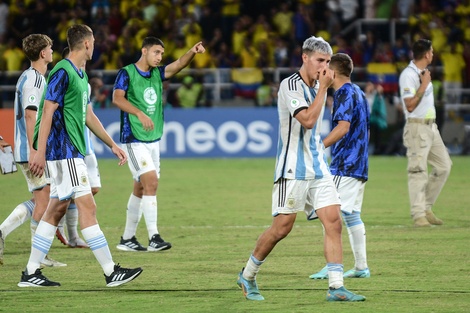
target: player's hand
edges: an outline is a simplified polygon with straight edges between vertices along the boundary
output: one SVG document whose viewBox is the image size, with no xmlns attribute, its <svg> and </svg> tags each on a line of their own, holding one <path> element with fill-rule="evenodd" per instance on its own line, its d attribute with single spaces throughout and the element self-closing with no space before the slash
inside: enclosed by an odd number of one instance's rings
<svg viewBox="0 0 470 313">
<path fill-rule="evenodd" d="M 320 85 L 321 86 L 326 87 L 330 87 L 332 84 L 334 80 L 334 71 L 329 68 L 325 68 L 325 69 L 319 72 L 318 74 L 318 78 Z"/>
<path fill-rule="evenodd" d="M 202 46 L 202 41 L 201 41 L 197 43 L 192 47 L 191 51 L 197 54 L 198 53 L 204 53 L 205 51 L 205 49 L 203 45 Z"/>
<path fill-rule="evenodd" d="M 152 120 L 145 114 L 142 112 L 140 112 L 137 116 L 139 120 L 142 124 L 145 131 L 152 131 L 154 128 L 154 124 Z"/>
<path fill-rule="evenodd" d="M 426 86 L 430 83 L 432 78 L 431 79 L 431 74 L 429 70 L 428 69 L 424 69 L 420 74 L 421 83 L 425 85 Z"/>
<path fill-rule="evenodd" d="M 29 167 L 32 174 L 37 177 L 41 177 L 44 173 L 45 168 L 46 164 L 45 155 L 34 150 L 35 151 L 31 153 L 34 155 L 30 158 L 29 163 Z"/>
<path fill-rule="evenodd" d="M 117 146 L 117 145 L 113 145 L 111 149 L 114 155 L 119 158 L 119 164 L 120 166 L 125 164 L 127 161 L 127 156 L 124 151 L 124 150 Z"/>
</svg>

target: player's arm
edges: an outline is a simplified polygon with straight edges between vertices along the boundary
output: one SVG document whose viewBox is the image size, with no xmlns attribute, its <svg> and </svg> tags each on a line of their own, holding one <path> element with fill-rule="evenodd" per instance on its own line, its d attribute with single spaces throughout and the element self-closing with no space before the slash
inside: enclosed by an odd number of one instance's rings
<svg viewBox="0 0 470 313">
<path fill-rule="evenodd" d="M 339 121 L 337 125 L 327 136 L 323 141 L 325 148 L 329 147 L 337 142 L 349 132 L 350 126 L 350 122 L 346 121 Z"/>
<path fill-rule="evenodd" d="M 105 143 L 120 160 L 119 165 L 123 165 L 127 161 L 127 157 L 124 151 L 120 148 L 118 146 L 115 142 L 107 132 L 103 126 L 101 122 L 95 114 L 90 104 L 89 103 L 86 118 L 86 125 L 99 139 Z"/>
<path fill-rule="evenodd" d="M 324 106 L 327 93 L 327 90 L 333 81 L 334 73 L 331 69 L 327 68 L 322 74 L 320 74 L 319 80 L 320 86 L 318 92 L 313 101 L 311 105 L 307 108 L 296 113 L 294 116 L 302 125 L 304 127 L 308 129 L 312 129 L 317 122 L 323 107 Z"/>
<path fill-rule="evenodd" d="M 166 66 L 164 74 L 166 79 L 170 78 L 179 72 L 184 68 L 189 65 L 189 64 L 197 53 L 204 53 L 205 49 L 201 42 L 198 42 L 189 50 L 182 56 L 180 58 Z"/>
<path fill-rule="evenodd" d="M 112 101 L 114 105 L 115 105 L 122 111 L 136 116 L 142 124 L 145 130 L 149 131 L 153 130 L 154 126 L 153 122 L 146 114 L 131 103 L 126 99 L 126 94 L 130 80 L 128 73 L 124 70 L 120 70 L 116 79 L 113 92 Z"/>
<path fill-rule="evenodd" d="M 43 175 L 46 161 L 45 160 L 46 149 L 47 139 L 50 133 L 52 123 L 53 115 L 59 105 L 58 103 L 50 100 L 45 100 L 44 103 L 42 115 L 39 128 L 37 145 L 36 154 L 32 155 L 29 164 L 30 169 L 33 175 L 39 177 Z"/>
<path fill-rule="evenodd" d="M 35 110 L 26 108 L 25 112 L 26 130 L 28 143 L 30 147 L 30 150 L 34 150 L 33 145 L 34 130 L 35 128 L 37 111 Z"/>
<path fill-rule="evenodd" d="M 409 97 L 404 97 L 403 101 L 404 101 L 406 109 L 410 113 L 414 111 L 421 101 L 421 100 L 424 95 L 426 89 L 431 81 L 431 75 L 429 70 L 425 69 L 419 74 L 421 83 L 418 89 L 414 95 Z"/>
<path fill-rule="evenodd" d="M 22 103 L 26 105 L 24 109 L 24 115 L 26 127 L 26 135 L 30 151 L 30 159 L 32 158 L 31 154 L 34 154 L 36 151 L 33 146 L 34 131 L 36 123 L 38 107 L 42 97 L 43 89 L 45 82 L 41 82 L 37 85 L 37 78 L 30 77 L 36 81 L 34 86 L 27 84 L 24 85 L 22 91 Z"/>
</svg>

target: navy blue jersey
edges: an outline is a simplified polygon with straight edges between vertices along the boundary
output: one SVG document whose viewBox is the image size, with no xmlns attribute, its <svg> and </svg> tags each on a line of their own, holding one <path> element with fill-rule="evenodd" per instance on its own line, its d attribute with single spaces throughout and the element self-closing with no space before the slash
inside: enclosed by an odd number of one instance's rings
<svg viewBox="0 0 470 313">
<path fill-rule="evenodd" d="M 339 121 L 346 121 L 350 123 L 350 128 L 348 133 L 332 146 L 332 160 L 330 166 L 331 173 L 335 175 L 351 177 L 366 180 L 368 179 L 368 150 L 369 116 L 369 107 L 364 93 L 357 85 L 350 83 L 346 83 L 334 93 L 334 98 L 332 120 L 332 128 L 336 127 Z"/>
</svg>

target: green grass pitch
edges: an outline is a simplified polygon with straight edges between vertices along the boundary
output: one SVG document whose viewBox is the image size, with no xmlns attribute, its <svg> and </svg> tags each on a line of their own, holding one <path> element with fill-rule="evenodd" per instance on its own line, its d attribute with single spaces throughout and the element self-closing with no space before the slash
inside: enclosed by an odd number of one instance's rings
<svg viewBox="0 0 470 313">
<path fill-rule="evenodd" d="M 249 256 L 257 238 L 271 222 L 271 194 L 274 159 L 163 159 L 158 196 L 158 225 L 163 238 L 173 244 L 172 250 L 155 253 L 133 253 L 118 251 L 116 247 L 124 228 L 127 202 L 132 188 L 132 178 L 127 166 L 119 167 L 116 160 L 99 160 L 103 188 L 96 197 L 100 225 L 108 241 L 115 262 L 125 267 L 141 266 L 145 270 L 137 280 L 117 288 L 107 288 L 101 268 L 89 249 L 72 249 L 62 246 L 58 240 L 54 241 L 50 256 L 69 265 L 63 268 L 45 268 L 42 273 L 63 285 L 58 288 L 20 288 L 16 286 L 29 257 L 30 247 L 29 225 L 23 225 L 7 237 L 4 259 L 5 263 L 0 269 L 0 312 L 286 312 L 468 312 L 470 308 L 470 157 L 452 157 L 454 165 L 449 179 L 434 208 L 436 215 L 444 220 L 444 226 L 422 229 L 413 228 L 409 213 L 405 157 L 371 157 L 370 162 L 370 179 L 367 183 L 362 216 L 366 225 L 368 260 L 372 275 L 370 279 L 345 279 L 345 287 L 368 297 L 364 303 L 328 303 L 325 299 L 328 281 L 313 281 L 307 277 L 325 264 L 322 248 L 322 229 L 318 221 L 308 222 L 301 213 L 291 234 L 276 247 L 263 266 L 258 276 L 259 287 L 266 300 L 262 302 L 246 301 L 236 284 L 237 275 Z M 20 172 L 0 177 L 0 221 L 4 220 L 16 205 L 29 197 L 23 176 Z M 346 231 L 343 227 L 344 264 L 346 270 L 354 266 Z M 142 219 L 136 237 L 147 245 L 145 224 Z"/>
</svg>

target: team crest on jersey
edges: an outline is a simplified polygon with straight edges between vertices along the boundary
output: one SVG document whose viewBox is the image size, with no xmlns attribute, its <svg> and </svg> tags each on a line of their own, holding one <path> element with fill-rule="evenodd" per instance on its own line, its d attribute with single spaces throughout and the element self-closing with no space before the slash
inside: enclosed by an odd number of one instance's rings
<svg viewBox="0 0 470 313">
<path fill-rule="evenodd" d="M 141 162 L 141 167 L 144 168 L 148 166 L 146 165 L 148 165 L 146 160 L 145 159 L 141 159 L 140 164 Z"/>
<path fill-rule="evenodd" d="M 35 95 L 30 95 L 28 98 L 28 102 L 31 103 L 31 104 L 36 103 L 37 99 Z"/>
<path fill-rule="evenodd" d="M 300 105 L 300 101 L 299 101 L 296 99 L 291 99 L 290 104 L 291 102 L 291 106 L 295 108 L 299 106 Z"/>
<path fill-rule="evenodd" d="M 87 175 L 83 173 L 81 176 L 81 184 L 83 185 L 87 185 L 88 183 L 88 179 Z"/>
<path fill-rule="evenodd" d="M 147 104 L 152 105 L 156 103 L 157 101 L 157 94 L 154 88 L 153 87 L 149 87 L 144 90 L 144 99 Z"/>
<path fill-rule="evenodd" d="M 287 200 L 287 207 L 290 208 L 294 208 L 295 204 L 295 198 L 291 196 L 291 198 L 290 196 Z"/>
</svg>

